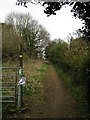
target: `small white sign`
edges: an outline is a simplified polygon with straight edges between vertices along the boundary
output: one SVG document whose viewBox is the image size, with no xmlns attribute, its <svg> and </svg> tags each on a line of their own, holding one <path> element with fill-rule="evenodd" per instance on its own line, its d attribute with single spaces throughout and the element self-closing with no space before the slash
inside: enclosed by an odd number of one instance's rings
<svg viewBox="0 0 90 120">
<path fill-rule="evenodd" d="M 22 77 L 19 81 L 18 85 L 22 85 L 25 84 L 26 78 L 24 77 Z"/>
</svg>

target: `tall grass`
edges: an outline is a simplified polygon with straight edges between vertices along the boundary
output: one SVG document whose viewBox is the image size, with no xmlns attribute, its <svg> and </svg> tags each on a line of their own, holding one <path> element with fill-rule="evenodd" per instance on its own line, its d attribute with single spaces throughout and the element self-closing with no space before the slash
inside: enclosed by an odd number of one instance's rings
<svg viewBox="0 0 90 120">
<path fill-rule="evenodd" d="M 39 94 L 42 94 L 43 90 L 42 92 L 43 89 L 41 88 L 43 87 L 42 84 L 43 77 L 48 67 L 49 66 L 45 63 L 46 62 L 40 59 L 34 60 L 28 59 L 28 61 L 24 61 L 24 74 L 27 80 L 26 79 L 26 83 L 23 90 L 24 96 L 30 97 L 30 101 L 31 100 L 35 99 L 34 100 L 37 98 L 38 100 Z"/>
</svg>

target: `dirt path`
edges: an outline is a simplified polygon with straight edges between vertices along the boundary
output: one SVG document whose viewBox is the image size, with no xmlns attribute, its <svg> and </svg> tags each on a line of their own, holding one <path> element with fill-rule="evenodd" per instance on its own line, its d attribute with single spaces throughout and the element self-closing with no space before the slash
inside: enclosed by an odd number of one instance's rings
<svg viewBox="0 0 90 120">
<path fill-rule="evenodd" d="M 44 98 L 44 103 L 42 102 L 43 103 L 39 106 L 39 110 L 40 112 L 40 109 L 42 114 L 37 117 L 53 118 L 69 118 L 76 117 L 76 118 L 80 116 L 76 111 L 76 108 L 77 106 L 75 102 L 72 98 L 67 90 L 64 86 L 62 82 L 59 78 L 53 66 L 50 65 L 49 69 L 48 70 L 45 75 L 43 82 L 44 94 L 43 92 Z"/>
<path fill-rule="evenodd" d="M 12 116 L 11 114 L 11 117 L 17 117 L 20 118 L 18 117 L 27 118 L 74 118 L 81 117 L 81 115 L 76 111 L 77 109 L 77 105 L 75 101 L 74 101 L 70 95 L 69 91 L 66 89 L 62 81 L 63 80 L 60 80 L 53 66 L 51 65 L 49 65 L 49 67 L 45 74 L 42 84 L 42 92 L 35 97 L 37 98 L 33 101 L 27 100 L 27 104 L 28 108 L 27 110 L 19 113 L 16 113 Z"/>
</svg>

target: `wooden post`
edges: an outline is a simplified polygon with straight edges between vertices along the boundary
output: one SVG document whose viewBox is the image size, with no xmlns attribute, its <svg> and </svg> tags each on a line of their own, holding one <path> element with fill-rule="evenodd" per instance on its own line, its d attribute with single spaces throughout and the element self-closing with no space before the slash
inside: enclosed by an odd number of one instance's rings
<svg viewBox="0 0 90 120">
<path fill-rule="evenodd" d="M 22 44 L 20 44 L 20 46 L 19 53 L 20 51 L 19 58 L 20 62 L 19 69 L 19 80 L 22 78 L 23 74 L 23 56 L 22 52 L 23 52 L 22 48 Z M 22 106 L 23 102 L 23 92 L 22 94 L 23 90 L 23 86 L 21 85 L 19 85 L 18 90 L 18 107 L 20 108 Z"/>
</svg>

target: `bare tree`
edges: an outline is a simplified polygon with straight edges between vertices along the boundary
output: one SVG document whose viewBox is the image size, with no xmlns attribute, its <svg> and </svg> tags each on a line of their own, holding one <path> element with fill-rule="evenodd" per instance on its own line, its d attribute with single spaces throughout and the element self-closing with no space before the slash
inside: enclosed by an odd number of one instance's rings
<svg viewBox="0 0 90 120">
<path fill-rule="evenodd" d="M 49 41 L 50 37 L 49 37 L 50 35 L 45 28 L 41 25 L 39 25 L 37 20 L 32 19 L 31 15 L 29 14 L 22 14 L 12 13 L 8 15 L 5 21 L 6 23 L 10 25 L 10 24 L 14 26 L 14 30 L 15 29 L 17 34 L 21 36 L 23 39 L 23 41 L 26 47 L 25 49 L 27 49 L 24 51 L 27 51 L 31 57 L 38 56 L 38 55 L 41 56 L 43 55 L 43 50 L 44 52 L 45 48 Z"/>
</svg>

